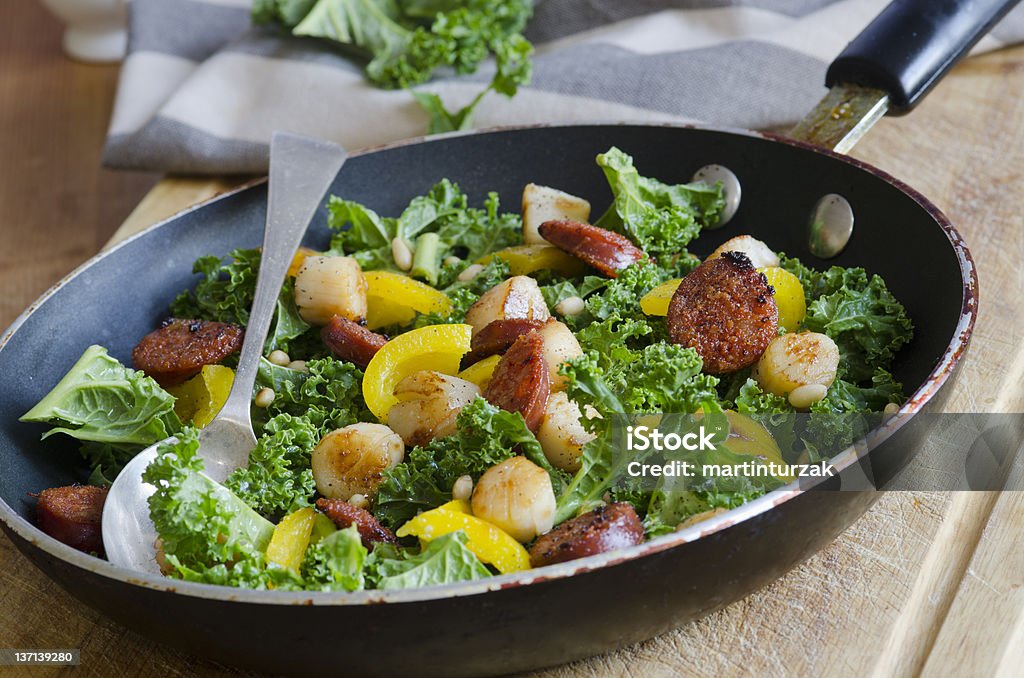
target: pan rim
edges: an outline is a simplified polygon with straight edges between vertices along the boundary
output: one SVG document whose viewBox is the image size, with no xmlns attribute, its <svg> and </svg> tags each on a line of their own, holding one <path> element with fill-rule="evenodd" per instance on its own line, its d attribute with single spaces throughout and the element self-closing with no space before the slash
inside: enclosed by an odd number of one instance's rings
<svg viewBox="0 0 1024 678">
<path fill-rule="evenodd" d="M 250 604 L 338 606 L 413 603 L 480 594 L 559 579 L 609 567 L 683 545 L 751 519 L 813 488 L 795 481 L 743 505 L 692 526 L 625 549 L 527 571 L 440 586 L 388 591 L 375 590 L 351 592 L 263 591 L 181 581 L 125 569 L 74 549 L 43 533 L 0 498 L 0 523 L 24 542 L 68 564 L 104 578 L 133 586 L 209 600 Z M 856 443 L 832 458 L 832 465 L 841 472 L 901 428 L 908 420 L 925 406 L 951 376 L 969 344 L 978 310 L 978 279 L 975 263 L 963 237 L 941 210 L 917 190 L 869 163 L 781 135 L 734 128 L 684 123 L 633 123 L 596 121 L 584 123 L 504 126 L 409 138 L 350 152 L 351 157 L 454 138 L 553 128 L 558 129 L 602 127 L 665 129 L 688 129 L 755 138 L 800 148 L 867 171 L 899 190 L 925 210 L 940 227 L 957 256 L 963 287 L 963 300 L 955 333 L 933 369 L 892 418 L 868 434 L 868 445 Z M 54 284 L 27 307 L 0 336 L 0 351 L 30 316 L 70 281 L 109 255 L 185 215 L 267 182 L 266 176 L 248 182 L 186 208 L 97 253 Z"/>
</svg>

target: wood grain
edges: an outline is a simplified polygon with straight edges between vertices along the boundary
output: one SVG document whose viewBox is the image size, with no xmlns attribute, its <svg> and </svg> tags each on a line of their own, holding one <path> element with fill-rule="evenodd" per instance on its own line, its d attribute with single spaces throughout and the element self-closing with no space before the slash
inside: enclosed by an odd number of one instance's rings
<svg viewBox="0 0 1024 678">
<path fill-rule="evenodd" d="M 74 267 L 95 253 L 157 179 L 156 175 L 113 172 L 99 168 L 100 156 L 117 78 L 117 67 L 76 64 L 65 59 L 60 51 L 60 26 L 35 2 L 4 1 L 0 33 L 0 195 L 0 327 L 4 328 L 36 297 Z"/>
<path fill-rule="evenodd" d="M 901 493 L 885 494 L 876 507 L 827 548 L 770 586 L 706 619 L 619 652 L 534 674 L 544 678 L 617 675 L 842 675 L 1017 676 L 1024 661 L 1024 556 L 1018 538 L 1024 528 L 1023 493 Z M 1024 89 L 1024 47 L 974 59 L 954 70 L 911 117 L 883 120 L 854 153 L 912 184 L 935 201 L 964 233 L 977 261 L 981 282 L 981 307 L 972 347 L 951 403 L 951 411 L 1024 411 L 1024 338 L 1019 319 L 1024 311 L 1021 259 L 1024 221 L 1018 200 L 1024 166 L 1024 98 L 1007 94 Z M 128 673 L 147 676 L 243 674 L 157 645 L 96 615 L 39 574 L 4 540 L 0 541 L 0 647 L 82 647 L 84 675 Z M 1 321 L 18 311 L 43 287 L 100 246 L 115 224 L 108 219 L 137 201 L 148 178 L 111 177 L 82 163 L 65 175 L 76 187 L 65 199 L 85 208 L 45 212 L 59 223 L 48 235 L 20 235 L 20 257 L 0 250 Z M 179 179 L 162 182 L 137 208 L 116 235 L 123 237 L 225 187 L 225 182 Z M 0 214 L 7 225 L 12 215 L 40 228 L 39 202 L 49 207 L 52 188 L 6 192 L 0 181 Z M 59 83 L 78 67 L 55 63 L 52 33 L 37 57 L 51 65 L 25 67 L 37 77 Z M 0 58 L 0 92 L 26 92 L 26 84 L 13 84 L 5 59 Z M 57 239 L 67 242 L 60 262 L 38 262 Z M 27 154 L 26 141 L 13 142 L 0 134 L 0 148 Z M 72 94 L 93 102 L 61 106 L 100 105 L 78 89 Z M 89 109 L 96 129 L 105 109 Z M 0 131 L 10 130 L 15 120 L 0 117 Z M 40 19 L 19 8 L 23 21 Z M 60 670 L 38 670 L 34 675 L 57 675 Z M 91 157 L 95 161 L 99 136 L 94 136 Z M 60 157 L 55 148 L 44 164 Z M 30 109 L 17 122 L 26 125 Z"/>
</svg>

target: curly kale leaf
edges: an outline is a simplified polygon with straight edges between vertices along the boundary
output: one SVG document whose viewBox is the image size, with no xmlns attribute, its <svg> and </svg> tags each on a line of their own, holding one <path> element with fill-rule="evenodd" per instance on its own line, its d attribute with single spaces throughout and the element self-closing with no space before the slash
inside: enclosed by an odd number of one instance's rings
<svg viewBox="0 0 1024 678">
<path fill-rule="evenodd" d="M 178 576 L 188 580 L 255 588 L 299 588 L 298 578 L 279 568 L 266 568 L 264 553 L 275 527 L 229 490 L 206 476 L 198 453 L 199 441 L 198 430 L 187 428 L 178 435 L 177 441 L 162 445 L 155 460 L 144 470 L 143 479 L 157 490 L 148 500 L 150 515 L 160 539 L 165 558 Z"/>
<path fill-rule="evenodd" d="M 912 339 L 913 326 L 902 304 L 892 295 L 881 278 L 876 275 L 869 277 L 863 269 L 844 269 L 842 286 L 834 292 L 824 294 L 808 304 L 804 325 L 809 330 L 825 333 L 835 341 L 841 353 L 840 375 L 852 382 L 859 383 L 871 379 L 876 368 L 889 368 L 898 350 Z"/>
<path fill-rule="evenodd" d="M 703 183 L 669 185 L 652 178 L 642 177 L 634 165 L 633 158 L 615 147 L 597 157 L 597 163 L 603 169 L 614 197 L 614 203 L 595 224 L 622 233 L 629 237 L 652 257 L 676 256 L 688 243 L 699 235 L 700 229 L 716 222 L 725 205 L 721 186 L 708 186 Z"/>
<path fill-rule="evenodd" d="M 295 510 L 311 505 L 316 492 L 316 487 L 310 465 L 312 451 L 321 437 L 320 432 L 307 418 L 288 414 L 278 414 L 266 423 L 255 448 L 250 452 L 248 465 L 233 471 L 225 483 L 235 494 L 263 515 L 274 519 L 278 519 Z"/>
<path fill-rule="evenodd" d="M 363 546 L 356 526 L 352 525 L 347 528 L 335 531 L 307 548 L 301 571 L 305 589 L 327 591 L 355 591 L 363 588 L 365 582 L 364 567 L 367 557 L 367 549 Z"/>
<path fill-rule="evenodd" d="M 633 461 L 642 461 L 646 453 L 626 454 L 623 433 L 636 415 L 646 413 L 691 413 L 700 408 L 707 412 L 717 411 L 717 378 L 701 373 L 702 361 L 693 349 L 663 344 L 653 344 L 629 355 L 622 354 L 620 361 L 604 366 L 592 352 L 571 361 L 562 369 L 569 377 L 568 396 L 580 405 L 593 407 L 601 416 L 584 420 L 584 425 L 597 435 L 584 446 L 580 469 L 557 500 L 556 523 L 592 508 L 600 502 L 604 493 L 624 483 L 628 488 L 627 465 Z"/>
<path fill-rule="evenodd" d="M 898 403 L 903 401 L 903 386 L 886 370 L 877 368 L 872 375 L 869 386 L 860 386 L 838 378 L 829 388 L 826 398 L 813 404 L 803 440 L 809 450 L 817 456 L 813 459 L 827 458 L 844 449 L 859 439 L 882 422 L 882 412 L 888 403 Z"/>
<path fill-rule="evenodd" d="M 389 546 L 377 546 L 366 563 L 367 577 L 377 589 L 392 589 L 426 587 L 490 577 L 490 571 L 467 546 L 468 538 L 464 532 L 460 530 L 432 540 L 418 553 L 402 551 Z"/>
<path fill-rule="evenodd" d="M 261 359 L 255 390 L 265 387 L 275 390 L 275 397 L 269 407 L 254 411 L 254 423 L 258 433 L 266 421 L 280 414 L 285 413 L 307 420 L 321 436 L 332 430 L 343 427 L 361 420 L 369 420 L 368 410 L 362 397 L 362 371 L 353 364 L 332 358 L 308 360 L 304 371 L 274 365 L 265 359 Z"/>
<path fill-rule="evenodd" d="M 364 270 L 397 270 L 390 245 L 396 237 L 410 244 L 415 253 L 430 237 L 432 256 L 423 269 L 413 269 L 412 275 L 442 288 L 452 284 L 465 267 L 495 251 L 521 242 L 521 219 L 517 214 L 500 213 L 500 204 L 497 194 L 489 193 L 482 208 L 469 206 L 467 197 L 456 184 L 445 179 L 434 186 L 427 195 L 414 198 L 398 218 L 382 217 L 364 205 L 333 196 L 329 202 L 329 226 L 336 232 L 331 241 L 331 252 L 355 257 Z M 452 256 L 462 259 L 461 264 L 441 267 L 440 262 Z"/>
<path fill-rule="evenodd" d="M 236 249 L 230 253 L 230 260 L 226 262 L 215 256 L 203 256 L 194 263 L 193 272 L 204 277 L 192 290 L 181 293 L 171 304 L 171 314 L 177 318 L 200 319 L 229 323 L 244 326 L 248 324 L 250 308 L 253 302 L 261 252 L 256 249 Z M 265 346 L 267 352 L 277 349 L 289 351 L 294 341 L 309 334 L 316 334 L 299 315 L 294 299 L 293 280 L 287 280 L 282 287 L 275 313 L 275 318 Z"/>
<path fill-rule="evenodd" d="M 253 10 L 253 20 L 258 23 L 275 22 L 291 30 L 294 35 L 321 38 L 335 42 L 365 61 L 366 75 L 371 82 L 385 88 L 411 87 L 429 80 L 440 69 L 452 69 L 457 75 L 473 73 L 488 56 L 494 55 L 495 71 L 490 82 L 468 105 L 455 113 L 450 113 L 436 94 L 416 91 L 415 96 L 430 116 L 430 133 L 468 128 L 477 104 L 491 90 L 510 97 L 530 79 L 532 46 L 521 34 L 532 13 L 532 0 L 406 0 L 400 3 L 393 0 L 257 0 Z"/>
</svg>

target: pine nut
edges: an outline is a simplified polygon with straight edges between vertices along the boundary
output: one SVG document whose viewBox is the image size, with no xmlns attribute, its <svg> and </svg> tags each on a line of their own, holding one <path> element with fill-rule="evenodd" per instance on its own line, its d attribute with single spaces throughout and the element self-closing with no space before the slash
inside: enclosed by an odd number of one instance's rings
<svg viewBox="0 0 1024 678">
<path fill-rule="evenodd" d="M 274 390 L 270 388 L 262 388 L 257 394 L 255 398 L 254 403 L 257 407 L 266 408 L 274 401 L 276 394 Z"/>
<path fill-rule="evenodd" d="M 563 316 L 574 316 L 580 314 L 584 309 L 584 300 L 578 296 L 570 296 L 559 302 L 555 307 L 556 312 Z"/>
<path fill-rule="evenodd" d="M 452 255 L 447 257 L 442 261 L 445 266 L 453 266 L 458 264 L 462 262 L 461 258 L 457 256 Z"/>
<path fill-rule="evenodd" d="M 484 268 L 482 264 L 473 264 L 469 266 L 459 274 L 457 279 L 462 282 L 468 282 L 477 276 Z"/>
<path fill-rule="evenodd" d="M 468 501 L 472 495 L 473 489 L 473 481 L 471 476 L 467 475 L 462 475 L 455 482 L 452 489 L 452 497 L 456 500 L 464 500 Z"/>
<path fill-rule="evenodd" d="M 791 405 L 797 409 L 807 409 L 813 404 L 825 398 L 827 394 L 827 387 L 821 384 L 805 384 L 795 389 L 789 394 L 788 399 Z"/>
<path fill-rule="evenodd" d="M 392 240 L 391 245 L 392 255 L 396 265 L 401 271 L 408 271 L 412 267 L 413 255 L 408 243 L 402 238 L 397 237 Z"/>
<path fill-rule="evenodd" d="M 306 361 L 302 360 L 296 360 L 288 363 L 287 368 L 293 370 L 308 372 Z"/>
<path fill-rule="evenodd" d="M 363 494 L 358 493 L 353 495 L 348 499 L 348 503 L 358 508 L 365 509 L 369 504 L 368 498 Z"/>
<path fill-rule="evenodd" d="M 281 350 L 273 350 L 268 357 L 269 362 L 281 367 L 287 366 L 291 361 L 289 355 L 285 352 Z"/>
</svg>

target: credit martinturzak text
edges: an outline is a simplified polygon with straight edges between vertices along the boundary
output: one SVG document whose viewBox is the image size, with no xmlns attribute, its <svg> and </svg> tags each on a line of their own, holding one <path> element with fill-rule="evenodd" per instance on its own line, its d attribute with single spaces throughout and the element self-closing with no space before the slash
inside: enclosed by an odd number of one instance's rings
<svg viewBox="0 0 1024 678">
<path fill-rule="evenodd" d="M 780 464 L 762 459 L 735 464 L 700 464 L 690 461 L 676 460 L 655 464 L 632 461 L 627 466 L 627 473 L 634 477 L 668 476 L 682 477 L 707 476 L 730 477 L 833 477 L 836 469 L 824 462 L 816 464 Z M 627 449 L 631 452 L 654 450 L 659 451 L 715 451 L 714 431 L 706 431 L 702 425 L 696 430 L 684 434 L 672 433 L 663 433 L 657 429 L 644 426 L 628 426 L 627 431 Z"/>
</svg>

